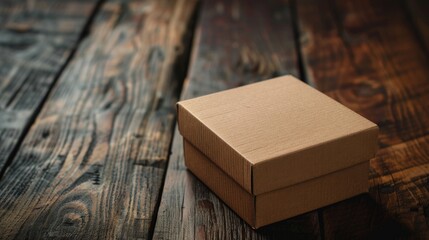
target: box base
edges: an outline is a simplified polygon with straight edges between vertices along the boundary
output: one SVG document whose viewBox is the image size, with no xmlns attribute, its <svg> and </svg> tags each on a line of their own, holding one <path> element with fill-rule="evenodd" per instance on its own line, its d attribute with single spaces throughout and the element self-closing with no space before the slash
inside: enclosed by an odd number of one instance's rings
<svg viewBox="0 0 429 240">
<path fill-rule="evenodd" d="M 314 210 L 368 191 L 368 176 L 369 160 L 348 168 L 344 169 L 297 184 L 255 196 L 245 190 L 184 138 L 184 147 L 185 163 L 189 170 L 195 175 L 236 213 L 253 228 L 258 228 L 276 222 L 283 220 Z"/>
</svg>

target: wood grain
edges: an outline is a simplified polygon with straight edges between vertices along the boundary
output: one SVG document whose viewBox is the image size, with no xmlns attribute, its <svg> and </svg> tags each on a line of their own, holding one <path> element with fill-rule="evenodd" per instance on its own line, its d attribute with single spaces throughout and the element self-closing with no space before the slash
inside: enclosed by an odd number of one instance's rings
<svg viewBox="0 0 429 240">
<path fill-rule="evenodd" d="M 429 157 L 428 153 L 429 109 L 427 103 L 429 99 L 429 78 L 428 59 L 403 5 L 400 1 L 357 1 L 353 0 L 343 1 L 331 1 L 330 5 L 313 0 L 297 1 L 297 8 L 303 57 L 304 69 L 312 85 L 349 107 L 378 124 L 380 128 L 379 144 L 381 148 L 375 158 L 371 160 L 370 179 L 370 197 L 356 198 L 331 206 L 323 210 L 324 231 L 326 239 L 337 238 L 398 237 L 411 235 L 415 237 L 427 238 L 429 234 L 427 209 L 429 205 L 429 194 L 427 187 Z M 343 223 L 353 218 L 353 225 L 345 227 Z"/>
<path fill-rule="evenodd" d="M 194 97 L 289 73 L 297 75 L 298 70 L 289 4 L 287 1 L 237 1 L 218 0 L 204 2 L 201 10 L 194 43 L 193 56 L 189 74 L 182 93 L 182 99 Z M 300 239 L 310 239 L 319 238 L 319 229 L 317 213 L 313 212 L 282 222 L 268 226 L 257 231 L 253 230 L 207 188 L 188 171 L 184 164 L 182 138 L 176 130 L 173 142 L 172 153 L 169 162 L 154 234 L 154 239 L 262 239 L 283 238 L 287 236 Z"/>
<path fill-rule="evenodd" d="M 153 227 L 153 217 L 161 187 L 174 126 L 175 104 L 182 74 L 177 67 L 186 62 L 191 29 L 189 25 L 195 10 L 196 0 L 154 1 L 107 1 L 97 15 L 88 36 L 80 46 L 75 56 L 62 75 L 25 139 L 15 158 L 0 183 L 0 219 L 1 239 L 19 238 L 44 239 L 48 238 L 105 239 L 149 238 Z"/>
<path fill-rule="evenodd" d="M 0 1 L 0 8 L 0 145 L 0 179 L 5 167 L 19 146 L 20 141 L 37 115 L 46 96 L 71 55 L 75 49 L 80 39 L 86 24 L 90 18 L 96 5 L 96 0 L 84 1 L 72 1 L 68 0 L 59 2 L 54 0 L 28 1 Z"/>
</svg>

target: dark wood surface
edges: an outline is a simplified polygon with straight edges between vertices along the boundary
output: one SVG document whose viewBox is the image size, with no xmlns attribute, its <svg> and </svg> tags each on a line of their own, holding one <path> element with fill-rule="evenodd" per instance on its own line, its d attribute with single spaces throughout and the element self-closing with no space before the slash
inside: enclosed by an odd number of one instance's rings
<svg viewBox="0 0 429 240">
<path fill-rule="evenodd" d="M 326 208 L 323 212 L 325 236 L 331 238 L 336 236 L 361 238 L 371 234 L 379 234 L 386 229 L 392 229 L 394 234 L 406 234 L 406 230 L 419 237 L 427 236 L 428 232 L 426 226 L 429 220 L 426 209 L 429 203 L 428 191 L 425 185 L 428 181 L 427 163 L 429 146 L 426 139 L 429 128 L 429 62 L 411 22 L 400 1 L 334 1 L 329 5 L 313 0 L 297 1 L 301 39 L 305 71 L 311 84 L 379 125 L 380 129 L 379 141 L 380 149 L 370 165 L 370 197 L 366 199 L 382 207 L 384 211 L 374 212 L 371 217 L 366 209 L 373 204 L 364 201 L 346 202 Z M 352 228 L 343 226 L 342 221 L 354 218 L 356 225 Z"/>
<path fill-rule="evenodd" d="M 105 2 L 96 15 L 89 34 L 80 45 L 74 57 L 64 71 L 24 140 L 18 152 L 0 182 L 0 214 L 1 238 L 48 238 L 107 239 L 148 238 L 150 233 L 168 155 L 175 119 L 175 103 L 178 99 L 181 73 L 176 68 L 178 62 L 185 61 L 190 36 L 189 27 L 196 5 L 195 1 L 137 1 L 124 2 L 112 1 Z"/>
<path fill-rule="evenodd" d="M 306 239 L 429 238 L 429 3 L 424 0 L 289 0 L 252 1 L 240 0 L 115 0 L 99 1 L 67 0 L 7 1 L 0 3 L 0 239 L 286 239 Z M 379 150 L 371 161 L 369 174 L 370 192 L 254 231 L 184 167 L 181 135 L 175 129 L 175 102 L 179 99 L 186 99 L 278 76 L 290 73 L 380 125 Z"/>
<path fill-rule="evenodd" d="M 4 173 L 5 167 L 12 158 L 37 114 L 47 95 L 83 36 L 85 26 L 94 12 L 96 1 L 75 1 L 67 0 L 58 2 L 54 0 L 32 1 L 16 0 L 18 1 L 0 1 L 0 140 L 0 173 Z"/>
</svg>

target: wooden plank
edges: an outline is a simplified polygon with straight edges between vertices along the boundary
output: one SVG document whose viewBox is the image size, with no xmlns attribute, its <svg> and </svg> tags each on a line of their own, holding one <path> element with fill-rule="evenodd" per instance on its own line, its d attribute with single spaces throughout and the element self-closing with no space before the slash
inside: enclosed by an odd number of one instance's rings
<svg viewBox="0 0 429 240">
<path fill-rule="evenodd" d="M 8 161 L 12 158 L 13 152 L 17 150 L 19 143 L 38 113 L 46 96 L 74 50 L 82 34 L 85 25 L 91 16 L 96 5 L 96 0 L 86 1 L 74 1 L 68 0 L 59 2 L 54 0 L 26 1 L 20 0 L 16 1 L 0 1 L 0 121 L 0 178 Z"/>
<path fill-rule="evenodd" d="M 53 238 L 104 239 L 151 238 L 152 220 L 161 187 L 174 126 L 175 104 L 180 86 L 181 70 L 176 68 L 186 61 L 187 47 L 190 39 L 189 28 L 196 4 L 194 0 L 112 1 L 104 4 L 97 15 L 89 36 L 81 45 L 51 94 L 0 184 L 0 220 L 1 238 L 23 238 L 40 239 Z"/>
<path fill-rule="evenodd" d="M 377 123 L 381 131 L 379 138 L 380 148 L 375 158 L 371 160 L 370 177 L 371 187 L 369 197 L 356 198 L 325 208 L 323 212 L 324 231 L 326 239 L 337 238 L 358 238 L 400 236 L 404 237 L 408 235 L 424 238 L 429 237 L 428 220 L 429 193 L 427 187 L 429 157 L 428 153 L 429 109 L 427 103 L 429 99 L 429 78 L 428 59 L 400 1 L 358 1 L 354 0 L 342 1 L 334 1 L 330 5 L 314 0 L 297 1 L 297 8 L 304 65 L 304 69 L 312 84 L 332 97 Z M 353 218 L 353 224 L 345 227 L 343 223 Z"/>
<path fill-rule="evenodd" d="M 194 97 L 289 73 L 298 75 L 298 71 L 290 11 L 290 7 L 288 1 L 237 1 L 217 0 L 204 2 L 201 10 L 200 17 L 197 27 L 193 53 L 193 59 L 189 75 L 182 93 L 182 99 Z M 180 134 L 176 131 L 168 167 L 154 234 L 154 239 L 267 239 L 288 236 L 293 238 L 310 239 L 319 238 L 319 229 L 317 213 L 313 212 L 254 231 L 247 225 L 207 188 L 188 171 L 184 164 L 182 139 Z"/>
<path fill-rule="evenodd" d="M 383 93 L 383 102 L 374 102 L 374 99 L 365 96 L 366 93 L 358 93 L 356 96 L 356 91 L 359 91 L 357 86 L 356 88 L 342 89 L 326 92 L 326 94 L 348 106 L 355 111 L 365 116 L 372 121 L 377 123 L 380 128 L 379 139 L 379 144 L 381 148 L 387 147 L 404 142 L 429 135 L 429 110 L 426 105 L 429 100 L 429 94 L 420 94 L 412 91 L 407 93 L 410 98 L 399 101 L 391 100 Z M 375 91 L 385 91 L 384 86 L 378 86 L 381 88 Z M 411 117 L 416 114 L 418 117 Z M 388 85 L 396 83 L 388 83 Z"/>
<path fill-rule="evenodd" d="M 329 6 L 321 6 L 329 12 L 324 15 L 316 14 L 314 18 L 318 18 L 318 21 L 312 19 L 311 29 L 319 29 L 315 31 L 304 29 L 302 35 L 304 60 L 306 64 L 313 67 L 307 68 L 309 80 L 314 86 L 381 125 L 380 142 L 382 147 L 393 145 L 429 134 L 429 122 L 426 117 L 429 113 L 423 100 L 418 100 L 414 98 L 426 98 L 429 88 L 426 77 L 428 73 L 426 66 L 426 58 L 412 29 L 402 11 L 399 15 L 399 19 L 395 14 L 394 7 L 400 8 L 398 2 L 394 4 L 372 4 L 367 11 L 373 11 L 362 14 L 370 15 L 363 17 L 354 13 L 344 16 L 337 16 Z M 301 9 L 302 14 L 308 15 L 318 7 Z M 414 116 L 417 111 L 420 119 L 407 117 Z M 344 26 L 337 26 L 338 22 L 344 22 Z M 388 49 L 384 46 L 396 46 Z M 371 45 L 373 41 L 377 46 Z M 373 52 L 375 47 L 378 52 Z M 336 19 L 341 17 L 345 19 Z"/>
</svg>

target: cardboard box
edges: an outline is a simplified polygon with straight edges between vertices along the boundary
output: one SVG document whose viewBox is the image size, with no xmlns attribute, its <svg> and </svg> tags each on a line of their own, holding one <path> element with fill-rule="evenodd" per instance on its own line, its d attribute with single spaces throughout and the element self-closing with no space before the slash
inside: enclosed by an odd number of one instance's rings
<svg viewBox="0 0 429 240">
<path fill-rule="evenodd" d="M 240 214 L 241 210 L 235 210 L 253 226 L 257 227 L 311 209 L 317 205 L 321 206 L 362 191 L 357 187 L 348 191 L 344 185 L 345 192 L 337 188 L 338 193 L 330 198 L 317 197 L 319 204 L 292 197 L 291 193 L 284 194 L 283 189 L 290 187 L 298 192 L 303 191 L 302 196 L 310 193 L 297 185 L 324 176 L 331 180 L 318 180 L 314 184 L 320 187 L 330 186 L 327 181 L 336 182 L 335 177 L 343 176 L 345 171 L 349 171 L 353 178 L 347 178 L 350 183 L 367 177 L 367 167 L 363 178 L 362 172 L 355 169 L 362 170 L 377 149 L 377 141 L 378 127 L 373 123 L 290 75 L 269 80 L 180 102 L 177 104 L 179 130 L 183 137 L 220 170 L 209 173 L 222 172 L 233 181 L 227 186 L 238 184 L 230 191 L 238 191 L 238 186 L 249 195 L 249 206 L 258 206 L 267 205 L 265 212 L 256 212 L 258 207 L 254 208 L 253 221 L 250 215 Z M 269 202 L 286 195 L 292 199 L 289 205 L 298 204 L 292 212 L 289 207 L 284 211 L 270 211 Z M 190 169 L 203 181 L 216 180 L 201 173 L 200 167 L 193 165 Z M 224 193 L 216 192 L 228 205 L 234 202 L 223 198 Z M 205 182 L 210 188 L 216 183 Z"/>
<path fill-rule="evenodd" d="M 184 139 L 184 144 L 185 164 L 193 173 L 225 203 L 246 222 L 254 228 L 257 228 L 311 211 L 365 192 L 368 190 L 368 174 L 369 160 L 342 170 L 287 187 L 261 194 L 255 196 L 245 190 L 203 154 L 188 142 Z"/>
</svg>

